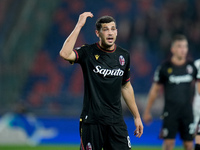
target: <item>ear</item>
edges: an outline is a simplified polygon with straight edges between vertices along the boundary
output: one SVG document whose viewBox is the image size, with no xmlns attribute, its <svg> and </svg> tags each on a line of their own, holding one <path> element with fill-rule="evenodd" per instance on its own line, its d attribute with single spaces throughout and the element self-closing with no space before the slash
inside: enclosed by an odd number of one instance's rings
<svg viewBox="0 0 200 150">
<path fill-rule="evenodd" d="M 97 30 L 95 30 L 96 36 L 99 37 L 99 31 Z"/>
</svg>

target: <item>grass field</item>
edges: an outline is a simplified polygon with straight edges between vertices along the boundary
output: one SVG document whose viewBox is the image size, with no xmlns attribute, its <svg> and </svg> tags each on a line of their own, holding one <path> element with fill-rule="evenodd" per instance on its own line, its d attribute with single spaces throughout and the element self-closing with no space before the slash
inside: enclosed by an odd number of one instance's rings
<svg viewBox="0 0 200 150">
<path fill-rule="evenodd" d="M 49 145 L 47 146 L 38 146 L 34 147 L 26 146 L 0 146 L 0 150 L 79 150 L 79 146 L 77 145 L 61 145 L 63 146 L 59 145 L 57 146 L 53 145 L 49 146 Z M 161 150 L 161 147 L 145 146 L 147 147 L 141 146 L 132 146 L 132 150 Z M 179 147 L 181 148 L 176 148 L 173 150 L 183 150 L 183 148 Z"/>
</svg>

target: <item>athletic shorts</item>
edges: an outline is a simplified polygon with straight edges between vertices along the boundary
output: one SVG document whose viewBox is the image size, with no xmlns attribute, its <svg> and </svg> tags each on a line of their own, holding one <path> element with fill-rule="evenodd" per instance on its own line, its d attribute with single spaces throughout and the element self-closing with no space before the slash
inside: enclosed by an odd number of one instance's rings
<svg viewBox="0 0 200 150">
<path fill-rule="evenodd" d="M 193 124 L 193 114 L 191 113 L 184 116 L 184 114 L 181 116 L 172 115 L 174 114 L 172 112 L 171 115 L 167 112 L 167 114 L 165 111 L 164 115 L 162 128 L 160 134 L 160 138 L 165 139 L 175 139 L 178 132 L 180 134 L 180 138 L 184 141 L 192 141 L 194 138 L 195 128 Z"/>
<path fill-rule="evenodd" d="M 80 122 L 80 131 L 81 141 L 80 150 L 102 150 L 102 148 L 105 150 L 130 150 L 131 148 L 130 138 L 129 138 L 128 134 L 127 127 L 124 122 L 124 125 L 118 125 L 112 126 L 106 125 L 94 124 L 84 123 Z"/>
</svg>

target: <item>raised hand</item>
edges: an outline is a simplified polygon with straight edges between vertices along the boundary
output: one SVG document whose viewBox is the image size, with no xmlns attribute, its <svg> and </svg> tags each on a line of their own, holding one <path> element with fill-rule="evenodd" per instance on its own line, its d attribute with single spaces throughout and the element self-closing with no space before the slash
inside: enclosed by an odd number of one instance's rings
<svg viewBox="0 0 200 150">
<path fill-rule="evenodd" d="M 80 14 L 77 24 L 77 26 L 83 27 L 85 24 L 86 20 L 88 17 L 92 18 L 93 16 L 94 15 L 90 12 L 85 12 L 81 14 Z"/>
</svg>

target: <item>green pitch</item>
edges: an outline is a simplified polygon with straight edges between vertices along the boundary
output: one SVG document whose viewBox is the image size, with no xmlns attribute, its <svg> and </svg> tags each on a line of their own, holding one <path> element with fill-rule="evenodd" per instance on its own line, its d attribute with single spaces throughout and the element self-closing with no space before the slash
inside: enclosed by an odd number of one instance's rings
<svg viewBox="0 0 200 150">
<path fill-rule="evenodd" d="M 0 150 L 79 150 L 79 146 L 77 145 L 56 145 L 58 146 L 53 145 L 50 145 L 46 146 L 37 146 L 33 147 L 27 146 L 0 146 Z M 161 150 L 161 147 L 145 146 L 132 146 L 132 150 Z M 183 150 L 183 148 L 179 147 L 180 148 L 176 148 L 173 150 Z"/>
</svg>

